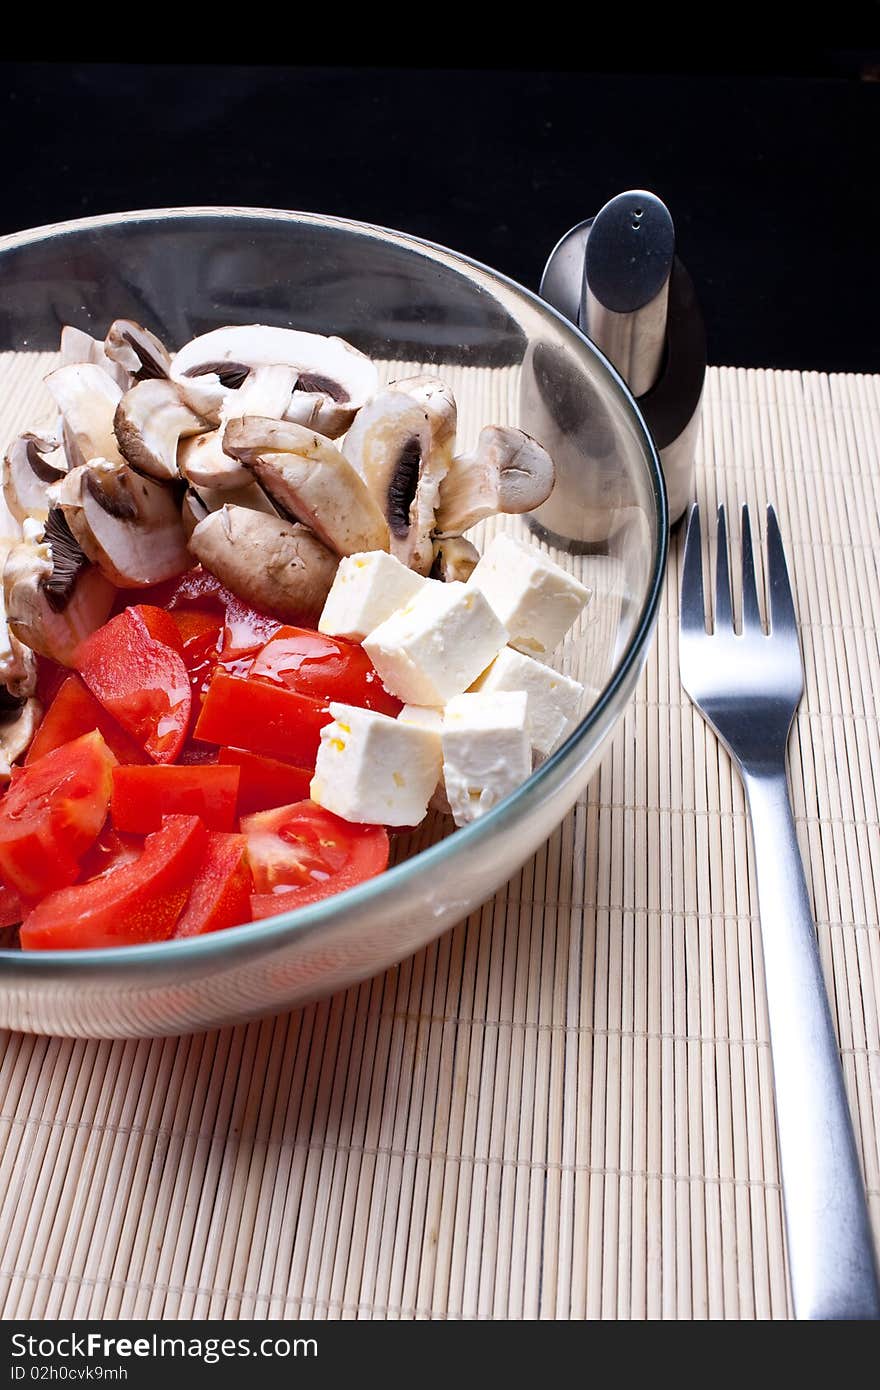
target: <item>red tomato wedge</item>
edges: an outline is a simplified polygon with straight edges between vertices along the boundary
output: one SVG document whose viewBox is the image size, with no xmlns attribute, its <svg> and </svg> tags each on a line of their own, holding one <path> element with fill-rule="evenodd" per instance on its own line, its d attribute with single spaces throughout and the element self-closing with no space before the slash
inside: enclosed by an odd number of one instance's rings
<svg viewBox="0 0 880 1390">
<path fill-rule="evenodd" d="M 143 852 L 144 840 L 142 836 L 121 833 L 107 823 L 96 841 L 86 853 L 80 863 L 79 881 L 84 882 L 111 873 L 120 868 L 137 860 Z"/>
<path fill-rule="evenodd" d="M 240 771 L 238 798 L 238 814 L 245 815 L 286 805 L 308 798 L 313 771 L 309 769 L 299 768 L 276 759 L 234 748 L 222 748 L 219 754 L 219 764 L 237 766 Z"/>
<path fill-rule="evenodd" d="M 0 929 L 4 929 L 20 922 L 24 914 L 24 909 L 19 895 L 12 889 L 0 884 Z"/>
<path fill-rule="evenodd" d="M 242 600 L 233 596 L 226 606 L 223 642 L 221 650 L 221 661 L 226 661 L 259 651 L 282 625 L 280 621 L 251 607 Z"/>
<path fill-rule="evenodd" d="M 0 873 L 5 883 L 26 897 L 34 898 L 74 882 L 79 875 L 79 861 L 96 839 L 107 816 L 115 759 L 98 731 L 94 731 L 54 749 L 27 767 L 14 769 L 9 788 L 0 801 Z"/>
<path fill-rule="evenodd" d="M 171 814 L 199 816 L 207 828 L 216 831 L 230 831 L 234 825 L 240 773 L 238 767 L 210 765 L 162 766 L 118 767 L 113 771 L 111 816 L 115 829 L 125 832 L 142 833 L 158 830 L 164 817 Z"/>
<path fill-rule="evenodd" d="M 332 720 L 326 703 L 262 681 L 238 678 L 219 669 L 210 685 L 194 732 L 197 739 L 226 746 L 242 747 L 249 751 L 291 761 L 301 767 L 314 767 L 322 727 Z"/>
<path fill-rule="evenodd" d="M 207 831 L 196 816 L 168 816 L 161 829 L 147 837 L 142 855 L 135 861 L 98 878 L 53 892 L 29 913 L 21 927 L 20 938 L 23 949 L 83 949 L 141 943 L 166 939 L 171 933 L 185 903 L 207 845 Z"/>
<path fill-rule="evenodd" d="M 184 910 L 173 932 L 175 938 L 189 937 L 208 933 L 250 921 L 251 872 L 248 865 L 246 841 L 242 834 L 209 834 L 207 848 L 195 878 Z"/>
<path fill-rule="evenodd" d="M 254 661 L 250 674 L 315 698 L 325 698 L 374 710 L 395 718 L 402 708 L 402 702 L 385 690 L 370 659 L 361 646 L 309 630 L 284 625 L 271 637 Z"/>
<path fill-rule="evenodd" d="M 308 801 L 303 802 L 247 817 L 242 820 L 242 830 L 246 837 L 255 892 L 251 897 L 251 910 L 255 920 L 301 906 L 342 891 L 383 871 L 387 867 L 390 841 L 383 827 L 351 824 Z"/>
<path fill-rule="evenodd" d="M 190 681 L 182 655 L 183 643 L 172 615 L 146 604 L 125 609 L 85 640 L 77 654 L 76 667 L 94 696 L 147 753 L 154 762 L 172 763 L 181 751 L 188 729 L 192 702 Z"/>
<path fill-rule="evenodd" d="M 99 731 L 116 759 L 121 763 L 148 763 L 149 759 L 145 751 L 131 738 L 94 697 L 77 674 L 71 672 L 64 680 L 39 727 L 25 759 L 25 765 L 29 765 L 57 747 L 95 729 Z"/>
</svg>

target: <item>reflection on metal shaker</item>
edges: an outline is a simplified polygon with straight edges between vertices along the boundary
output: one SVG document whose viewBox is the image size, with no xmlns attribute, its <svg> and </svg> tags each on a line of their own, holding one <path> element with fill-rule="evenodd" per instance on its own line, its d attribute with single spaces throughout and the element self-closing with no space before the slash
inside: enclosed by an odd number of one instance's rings
<svg viewBox="0 0 880 1390">
<path fill-rule="evenodd" d="M 706 363 L 705 329 L 692 281 L 675 253 L 674 226 L 666 206 L 653 194 L 638 189 L 613 198 L 596 216 L 576 226 L 561 239 L 546 264 L 540 292 L 556 309 L 577 324 L 615 366 L 634 395 L 660 455 L 668 493 L 671 524 L 684 513 L 691 494 L 695 448 Z M 539 417 L 544 431 L 542 441 L 557 461 L 558 481 L 553 496 L 536 514 L 537 525 L 558 536 L 588 544 L 608 534 L 607 508 L 626 506 L 626 501 L 606 495 L 611 467 L 602 468 L 602 436 L 609 437 L 608 425 L 603 430 L 598 401 L 582 397 L 575 412 L 582 430 L 580 463 L 564 443 L 572 418 L 572 403 L 550 398 L 545 387 L 551 376 L 542 369 L 537 350 L 525 364 L 524 395 L 531 400 L 531 418 Z"/>
</svg>

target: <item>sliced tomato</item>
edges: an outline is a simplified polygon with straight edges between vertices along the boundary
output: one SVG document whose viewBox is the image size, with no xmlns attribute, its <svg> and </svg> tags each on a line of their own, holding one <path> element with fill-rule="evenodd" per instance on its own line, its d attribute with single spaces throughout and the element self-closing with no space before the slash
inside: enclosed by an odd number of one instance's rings
<svg viewBox="0 0 880 1390">
<path fill-rule="evenodd" d="M 185 908 L 173 932 L 175 938 L 197 936 L 250 921 L 251 874 L 248 863 L 246 841 L 242 834 L 209 834 L 206 851 L 193 882 Z"/>
<path fill-rule="evenodd" d="M 245 655 L 258 652 L 282 625 L 280 621 L 252 607 L 233 595 L 226 606 L 223 641 L 221 649 L 221 661 L 225 663 Z"/>
<path fill-rule="evenodd" d="M 58 690 L 39 727 L 25 759 L 25 765 L 29 765 L 57 747 L 95 729 L 99 731 L 119 763 L 146 763 L 150 761 L 144 749 L 135 742 L 90 692 L 77 673 L 69 673 Z"/>
<path fill-rule="evenodd" d="M 190 740 L 184 747 L 177 760 L 179 765 L 186 766 L 198 766 L 215 764 L 219 761 L 217 746 L 194 740 Z"/>
<path fill-rule="evenodd" d="M 240 773 L 238 800 L 238 815 L 245 815 L 286 805 L 308 798 L 310 785 L 313 774 L 312 770 L 297 767 L 274 758 L 234 748 L 222 748 L 219 753 L 219 762 L 224 765 L 238 766 Z"/>
<path fill-rule="evenodd" d="M 326 698 L 374 710 L 396 718 L 403 703 L 386 691 L 368 655 L 361 646 L 310 630 L 284 626 L 273 635 L 258 654 L 250 671 L 252 677 L 261 678 L 314 698 Z"/>
<path fill-rule="evenodd" d="M 240 824 L 246 837 L 255 890 L 251 898 L 251 910 L 255 919 L 295 908 L 342 891 L 381 872 L 388 866 L 389 837 L 383 827 L 351 824 L 308 801 L 304 801 L 244 818 Z"/>
<path fill-rule="evenodd" d="M 47 709 L 53 702 L 61 686 L 69 674 L 69 670 L 48 657 L 36 655 L 37 677 L 37 696 L 43 708 Z"/>
<path fill-rule="evenodd" d="M 249 751 L 291 761 L 301 767 L 314 767 L 322 727 L 332 720 L 327 704 L 264 681 L 236 678 L 219 669 L 209 687 L 195 730 L 195 738 L 220 745 L 242 747 Z"/>
<path fill-rule="evenodd" d="M 143 767 L 117 767 L 113 773 L 111 816 L 115 829 L 126 832 L 145 833 L 158 829 L 164 816 L 171 814 L 190 814 L 199 816 L 209 830 L 228 831 L 234 826 L 240 773 L 238 767 L 213 765 L 155 766 Z"/>
<path fill-rule="evenodd" d="M 23 904 L 18 894 L 15 890 L 0 884 L 0 930 L 13 926 L 21 922 L 24 912 Z"/>
<path fill-rule="evenodd" d="M 163 822 L 162 828 L 147 837 L 142 855 L 135 861 L 99 877 L 49 894 L 26 917 L 19 934 L 23 949 L 79 949 L 125 945 L 166 939 L 171 933 L 187 899 L 192 881 L 206 850 L 207 832 L 196 816 L 168 816 Z"/>
<path fill-rule="evenodd" d="M 138 859 L 143 851 L 144 841 L 142 836 L 121 833 L 107 823 L 95 842 L 80 861 L 79 881 L 84 882 L 110 873 Z"/>
<path fill-rule="evenodd" d="M 172 615 L 146 604 L 128 607 L 85 640 L 77 655 L 76 666 L 90 691 L 156 763 L 173 762 L 182 748 L 188 729 L 192 702 L 190 682 L 182 654 L 183 644 Z"/>
<path fill-rule="evenodd" d="M 0 801 L 0 873 L 4 882 L 24 896 L 34 898 L 75 881 L 79 873 L 79 861 L 97 837 L 105 821 L 109 805 L 114 757 L 97 730 L 54 749 L 26 767 L 14 769 L 8 790 Z"/>
</svg>

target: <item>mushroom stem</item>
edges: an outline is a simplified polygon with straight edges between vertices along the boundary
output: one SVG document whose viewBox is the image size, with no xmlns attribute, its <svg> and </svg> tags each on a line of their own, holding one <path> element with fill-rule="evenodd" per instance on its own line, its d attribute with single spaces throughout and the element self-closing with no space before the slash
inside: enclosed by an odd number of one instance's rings
<svg viewBox="0 0 880 1390">
<path fill-rule="evenodd" d="M 486 517 L 499 513 L 516 514 L 531 511 L 549 497 L 555 483 L 555 469 L 550 457 L 540 444 L 517 429 L 492 425 L 482 429 L 475 451 L 455 458 L 439 489 L 439 503 L 436 515 L 436 534 L 460 534 Z"/>
</svg>

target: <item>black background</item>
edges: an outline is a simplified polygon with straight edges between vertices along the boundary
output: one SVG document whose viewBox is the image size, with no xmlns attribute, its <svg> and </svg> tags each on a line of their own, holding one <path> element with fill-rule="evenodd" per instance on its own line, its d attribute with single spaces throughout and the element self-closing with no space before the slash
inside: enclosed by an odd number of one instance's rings
<svg viewBox="0 0 880 1390">
<path fill-rule="evenodd" d="M 0 64 L 4 181 L 0 232 L 105 211 L 178 204 L 264 205 L 340 214 L 395 227 L 450 245 L 536 288 L 545 258 L 560 235 L 626 187 L 648 187 L 667 201 L 676 223 L 679 249 L 704 301 L 711 362 L 831 370 L 878 371 L 878 153 L 880 149 L 880 55 L 875 49 L 843 48 L 701 59 L 656 70 L 649 58 L 632 59 L 627 72 L 612 71 L 595 56 L 590 69 L 546 70 L 539 62 L 461 67 L 234 65 L 25 61 Z M 424 42 L 413 45 L 414 62 L 431 50 Z M 333 20 L 311 13 L 318 28 Z"/>
</svg>

